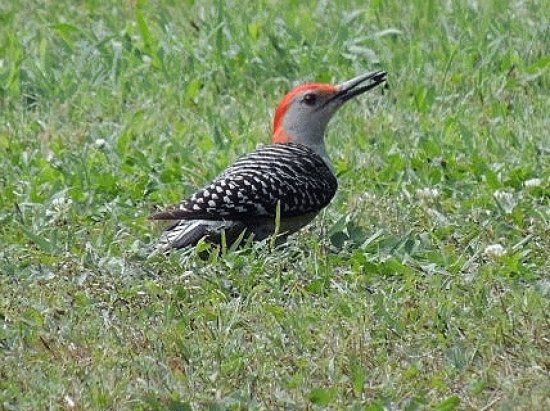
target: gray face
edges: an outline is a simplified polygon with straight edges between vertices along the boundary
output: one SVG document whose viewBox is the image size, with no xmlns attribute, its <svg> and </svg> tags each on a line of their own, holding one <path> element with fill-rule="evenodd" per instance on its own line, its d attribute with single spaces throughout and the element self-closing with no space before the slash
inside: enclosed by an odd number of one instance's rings
<svg viewBox="0 0 550 411">
<path fill-rule="evenodd" d="M 333 99 L 334 94 L 323 90 L 309 90 L 295 96 L 284 118 L 283 126 L 287 133 L 293 137 L 294 142 L 311 146 L 317 146 L 323 144 L 323 140 L 327 124 L 337 110 L 344 103 L 339 99 Z"/>
<path fill-rule="evenodd" d="M 295 95 L 284 116 L 282 126 L 290 141 L 308 146 L 315 151 L 329 163 L 324 141 L 325 130 L 334 113 L 346 102 L 386 82 L 386 72 L 381 71 L 363 74 L 336 86 L 324 85 L 315 85 Z"/>
</svg>

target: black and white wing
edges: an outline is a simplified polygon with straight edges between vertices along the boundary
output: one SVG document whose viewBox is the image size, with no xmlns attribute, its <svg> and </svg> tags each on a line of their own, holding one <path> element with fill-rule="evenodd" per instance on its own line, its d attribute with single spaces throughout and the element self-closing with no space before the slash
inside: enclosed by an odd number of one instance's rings
<svg viewBox="0 0 550 411">
<path fill-rule="evenodd" d="M 230 221 L 274 217 L 279 201 L 281 217 L 293 217 L 320 211 L 331 201 L 337 191 L 337 179 L 322 158 L 306 146 L 289 143 L 268 145 L 240 159 L 208 185 L 178 205 L 150 216 L 154 220 L 226 220 Z"/>
</svg>

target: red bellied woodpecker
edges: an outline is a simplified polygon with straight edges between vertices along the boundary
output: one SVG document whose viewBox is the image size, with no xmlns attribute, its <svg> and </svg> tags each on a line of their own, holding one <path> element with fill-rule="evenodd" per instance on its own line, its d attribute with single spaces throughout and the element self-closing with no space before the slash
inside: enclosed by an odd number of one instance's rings
<svg viewBox="0 0 550 411">
<path fill-rule="evenodd" d="M 170 249 L 194 246 L 201 239 L 214 243 L 220 243 L 223 231 L 228 245 L 244 233 L 256 240 L 266 239 L 278 229 L 278 234 L 285 236 L 297 231 L 309 223 L 334 197 L 338 185 L 332 164 L 326 152 L 324 137 L 327 125 L 334 114 L 345 102 L 385 82 L 386 72 L 379 71 L 364 74 L 338 85 L 315 83 L 303 84 L 293 89 L 281 101 L 275 113 L 272 144 L 262 147 L 238 160 L 210 183 L 179 204 L 151 216 L 151 220 L 170 220 L 173 224 L 162 234 L 156 250 L 166 251 Z M 276 215 L 279 219 L 277 226 Z"/>
</svg>

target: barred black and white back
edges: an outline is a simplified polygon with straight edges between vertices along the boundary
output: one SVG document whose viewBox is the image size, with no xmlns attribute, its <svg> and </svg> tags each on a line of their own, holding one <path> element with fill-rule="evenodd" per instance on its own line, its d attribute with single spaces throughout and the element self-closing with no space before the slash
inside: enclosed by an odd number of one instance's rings
<svg viewBox="0 0 550 411">
<path fill-rule="evenodd" d="M 202 238 L 215 243 L 219 242 L 223 230 L 228 242 L 232 242 L 245 230 L 257 240 L 265 239 L 274 232 L 278 202 L 281 219 L 280 232 L 289 234 L 296 231 L 311 221 L 333 198 L 337 189 L 337 180 L 329 167 L 322 158 L 311 149 L 303 145 L 288 143 L 265 146 L 240 159 L 208 185 L 178 205 L 165 211 L 154 214 L 150 219 L 157 220 L 171 220 L 176 222 L 163 233 L 158 245 L 158 249 L 182 248 L 194 245 Z"/>
</svg>

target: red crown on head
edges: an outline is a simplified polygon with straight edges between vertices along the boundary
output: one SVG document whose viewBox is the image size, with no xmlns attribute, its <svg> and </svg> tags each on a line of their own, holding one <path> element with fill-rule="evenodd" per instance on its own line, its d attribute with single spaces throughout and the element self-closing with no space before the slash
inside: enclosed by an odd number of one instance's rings
<svg viewBox="0 0 550 411">
<path fill-rule="evenodd" d="M 331 84 L 319 83 L 307 83 L 296 87 L 293 89 L 283 97 L 276 110 L 273 122 L 273 143 L 285 143 L 291 141 L 288 135 L 282 127 L 283 120 L 295 96 L 306 91 L 320 90 L 328 93 L 332 93 L 336 91 L 336 86 Z"/>
</svg>

